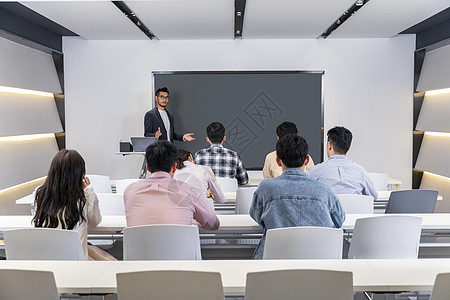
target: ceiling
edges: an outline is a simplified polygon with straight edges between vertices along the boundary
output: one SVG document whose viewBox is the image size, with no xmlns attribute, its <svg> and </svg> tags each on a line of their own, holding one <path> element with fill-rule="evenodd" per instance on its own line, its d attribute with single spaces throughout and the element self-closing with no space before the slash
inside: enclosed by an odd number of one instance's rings
<svg viewBox="0 0 450 300">
<path fill-rule="evenodd" d="M 234 30 L 235 0 L 157 0 L 153 1 L 123 1 L 159 40 L 234 39 Z M 242 35 L 242 39 L 314 39 L 318 37 L 348 9 L 356 0 L 246 0 Z M 148 40 L 147 36 L 136 26 L 110 1 L 27 1 L 20 3 L 80 36 L 89 40 Z M 358 11 L 327 38 L 384 38 L 391 37 L 450 7 L 450 0 L 370 0 Z"/>
</svg>

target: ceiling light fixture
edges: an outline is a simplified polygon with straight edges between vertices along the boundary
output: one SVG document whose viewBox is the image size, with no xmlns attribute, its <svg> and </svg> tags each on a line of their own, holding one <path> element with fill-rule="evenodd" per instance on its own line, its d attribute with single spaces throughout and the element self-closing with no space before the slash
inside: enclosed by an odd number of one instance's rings
<svg viewBox="0 0 450 300">
<path fill-rule="evenodd" d="M 153 32 L 148 29 L 136 15 L 123 1 L 112 1 L 113 4 L 120 10 L 125 14 L 125 16 L 129 18 L 142 32 L 152 40 L 153 39 L 158 39 L 153 33 Z"/>
<path fill-rule="evenodd" d="M 242 38 L 243 24 L 245 9 L 246 4 L 246 0 L 235 0 L 235 31 L 234 29 L 235 34 L 234 37 L 237 38 Z"/>
<path fill-rule="evenodd" d="M 340 26 L 351 16 L 357 12 L 360 8 L 366 4 L 369 0 L 358 0 L 347 10 L 334 22 L 317 38 L 321 38 L 325 39 L 334 31 Z"/>
</svg>

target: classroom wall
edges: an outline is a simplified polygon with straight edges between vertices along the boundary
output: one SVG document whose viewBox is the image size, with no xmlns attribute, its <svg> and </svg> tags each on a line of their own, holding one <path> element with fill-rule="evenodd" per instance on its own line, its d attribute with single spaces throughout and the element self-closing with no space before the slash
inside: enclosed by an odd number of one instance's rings
<svg viewBox="0 0 450 300">
<path fill-rule="evenodd" d="M 272 40 L 159 41 L 89 41 L 74 37 L 66 37 L 63 41 L 65 72 L 66 132 L 67 148 L 77 149 L 85 157 L 88 173 L 109 175 L 113 179 L 137 177 L 142 161 L 142 157 L 124 157 L 117 155 L 120 140 L 128 140 L 130 136 L 143 136 L 143 117 L 146 111 L 153 107 L 151 71 L 252 70 L 324 70 L 324 117 L 325 131 L 336 124 L 348 127 L 354 134 L 353 145 L 348 154 L 349 158 L 362 165 L 370 172 L 383 172 L 403 181 L 401 188 L 411 188 L 413 92 L 413 55 L 415 47 L 415 38 L 409 34 L 387 39 Z M 205 132 L 196 132 L 197 139 L 205 139 Z M 298 118 L 307 115 L 308 111 L 298 111 Z"/>
</svg>

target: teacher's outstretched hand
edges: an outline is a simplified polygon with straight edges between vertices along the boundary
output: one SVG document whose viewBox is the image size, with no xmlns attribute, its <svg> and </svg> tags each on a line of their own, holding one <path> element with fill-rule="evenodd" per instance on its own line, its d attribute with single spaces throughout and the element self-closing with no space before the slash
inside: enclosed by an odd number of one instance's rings
<svg viewBox="0 0 450 300">
<path fill-rule="evenodd" d="M 195 138 L 191 136 L 195 134 L 193 133 L 187 133 L 183 135 L 183 139 L 187 141 L 192 141 L 196 139 L 197 138 Z"/>
</svg>

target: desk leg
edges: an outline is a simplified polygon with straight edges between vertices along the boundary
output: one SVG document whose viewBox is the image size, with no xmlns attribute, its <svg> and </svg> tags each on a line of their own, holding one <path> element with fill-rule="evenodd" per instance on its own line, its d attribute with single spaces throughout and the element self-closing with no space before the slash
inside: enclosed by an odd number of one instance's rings
<svg viewBox="0 0 450 300">
<path fill-rule="evenodd" d="M 146 159 L 144 155 L 143 163 L 140 171 L 139 179 L 140 178 L 141 179 L 145 179 L 146 177 L 147 172 L 146 163 Z"/>
</svg>

